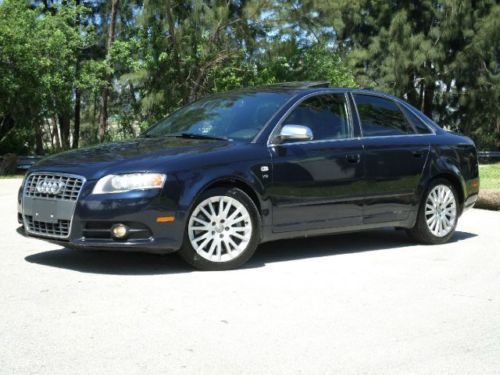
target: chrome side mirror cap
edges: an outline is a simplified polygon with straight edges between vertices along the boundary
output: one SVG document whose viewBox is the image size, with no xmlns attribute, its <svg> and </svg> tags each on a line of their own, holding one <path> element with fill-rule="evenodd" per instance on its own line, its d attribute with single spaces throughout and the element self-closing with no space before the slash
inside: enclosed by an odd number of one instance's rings
<svg viewBox="0 0 500 375">
<path fill-rule="evenodd" d="M 281 129 L 280 133 L 276 138 L 277 143 L 292 142 L 309 141 L 313 140 L 313 132 L 309 127 L 301 125 L 290 124 L 288 125 L 284 125 Z"/>
</svg>

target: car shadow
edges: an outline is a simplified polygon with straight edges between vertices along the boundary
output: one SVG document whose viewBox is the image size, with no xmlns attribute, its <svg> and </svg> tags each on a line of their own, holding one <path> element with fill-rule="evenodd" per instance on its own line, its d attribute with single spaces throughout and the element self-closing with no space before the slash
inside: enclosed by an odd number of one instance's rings
<svg viewBox="0 0 500 375">
<path fill-rule="evenodd" d="M 410 252 L 417 244 L 408 237 L 404 230 L 395 230 L 391 228 L 353 233 L 326 236 L 275 241 L 260 245 L 253 257 L 244 267 L 249 268 L 256 267 L 270 263 L 277 262 L 296 260 L 307 258 L 340 255 L 354 253 L 392 249 L 407 247 Z M 449 243 L 457 242 L 477 236 L 476 234 L 460 231 L 456 231 Z"/>
<path fill-rule="evenodd" d="M 121 275 L 143 275 L 170 274 L 192 272 L 193 270 L 190 266 L 183 262 L 182 259 L 174 254 L 160 255 L 144 253 L 110 251 L 76 250 L 65 248 L 37 253 L 24 258 L 28 262 L 42 265 L 67 269 L 87 273 L 91 273 Z"/>
<path fill-rule="evenodd" d="M 297 260 L 308 258 L 331 256 L 369 251 L 374 251 L 408 247 L 414 244 L 402 230 L 383 229 L 364 232 L 287 240 L 274 241 L 260 245 L 251 260 L 241 268 L 248 269 L 262 267 L 270 263 Z M 175 254 L 161 255 L 128 252 L 76 250 L 64 248 L 37 253 L 27 256 L 25 260 L 31 263 L 88 273 L 120 275 L 147 275 L 185 273 L 194 271 Z M 476 236 L 476 234 L 457 231 L 451 242 L 457 242 Z"/>
</svg>

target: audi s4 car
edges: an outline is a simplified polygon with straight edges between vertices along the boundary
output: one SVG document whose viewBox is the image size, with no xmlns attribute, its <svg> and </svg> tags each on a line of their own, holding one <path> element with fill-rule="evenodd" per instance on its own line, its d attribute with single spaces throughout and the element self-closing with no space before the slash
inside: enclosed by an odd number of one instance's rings
<svg viewBox="0 0 500 375">
<path fill-rule="evenodd" d="M 68 248 L 165 253 L 176 252 L 191 265 L 201 270 L 222 270 L 240 266 L 250 258 L 260 243 L 280 239 L 366 230 L 383 227 L 404 228 L 412 239 L 425 244 L 439 244 L 451 240 L 461 213 L 475 204 L 479 189 L 478 165 L 475 144 L 467 137 L 444 130 L 422 113 L 401 99 L 371 90 L 332 88 L 322 82 L 284 84 L 238 90 L 206 97 L 182 108 L 152 126 L 136 139 L 65 152 L 45 158 L 29 170 L 19 191 L 18 208 L 19 231 L 27 236 L 43 239 Z"/>
</svg>

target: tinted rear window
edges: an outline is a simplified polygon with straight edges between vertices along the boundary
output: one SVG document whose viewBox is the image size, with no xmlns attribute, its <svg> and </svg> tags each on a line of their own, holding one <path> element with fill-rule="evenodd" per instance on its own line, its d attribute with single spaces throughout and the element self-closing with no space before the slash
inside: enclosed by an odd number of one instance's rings
<svg viewBox="0 0 500 375">
<path fill-rule="evenodd" d="M 402 107 L 405 114 L 407 118 L 410 122 L 414 129 L 420 134 L 427 134 L 432 133 L 428 126 L 423 123 L 418 117 L 409 110 L 404 107 Z"/>
<path fill-rule="evenodd" d="M 415 133 L 399 108 L 392 100 L 370 95 L 353 94 L 358 111 L 364 136 L 368 137 L 373 136 L 385 136 L 409 134 Z"/>
</svg>

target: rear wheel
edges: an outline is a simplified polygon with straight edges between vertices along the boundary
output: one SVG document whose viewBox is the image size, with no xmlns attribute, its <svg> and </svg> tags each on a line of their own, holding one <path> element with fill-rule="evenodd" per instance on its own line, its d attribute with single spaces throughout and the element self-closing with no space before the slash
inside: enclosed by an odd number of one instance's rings
<svg viewBox="0 0 500 375">
<path fill-rule="evenodd" d="M 444 179 L 437 179 L 432 181 L 421 202 L 417 219 L 415 226 L 407 231 L 410 237 L 421 243 L 430 244 L 438 244 L 447 242 L 453 235 L 456 228 L 458 217 L 458 205 L 457 194 L 454 188 L 448 180 Z"/>
<path fill-rule="evenodd" d="M 195 205 L 189 217 L 185 233 L 183 246 L 179 253 L 181 257 L 196 268 L 203 270 L 223 270 L 238 267 L 247 261 L 253 254 L 258 244 L 260 224 L 258 211 L 250 197 L 240 189 L 234 188 L 216 188 L 203 193 Z"/>
</svg>

